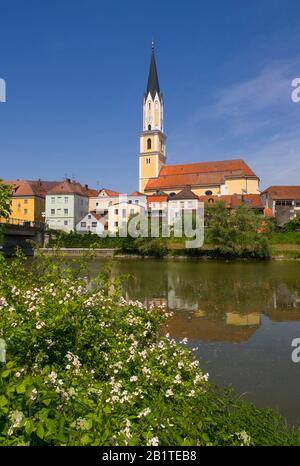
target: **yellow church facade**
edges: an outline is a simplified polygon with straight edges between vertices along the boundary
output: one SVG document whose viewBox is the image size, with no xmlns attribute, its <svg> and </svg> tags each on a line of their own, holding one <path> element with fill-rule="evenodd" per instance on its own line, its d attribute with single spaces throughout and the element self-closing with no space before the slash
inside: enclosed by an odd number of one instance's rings
<svg viewBox="0 0 300 466">
<path fill-rule="evenodd" d="M 239 159 L 172 165 L 166 165 L 166 137 L 164 133 L 164 105 L 163 96 L 160 90 L 153 43 L 148 81 L 143 101 L 143 129 L 140 136 L 139 171 L 139 191 L 148 195 L 163 192 L 167 194 L 176 194 L 188 185 L 196 195 L 201 196 L 206 195 L 259 194 L 259 179 L 243 159 Z"/>
</svg>

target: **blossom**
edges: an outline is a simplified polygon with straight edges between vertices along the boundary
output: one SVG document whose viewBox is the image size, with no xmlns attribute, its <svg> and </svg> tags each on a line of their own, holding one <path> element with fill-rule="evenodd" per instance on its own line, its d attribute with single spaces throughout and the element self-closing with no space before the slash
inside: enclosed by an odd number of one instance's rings
<svg viewBox="0 0 300 466">
<path fill-rule="evenodd" d="M 45 322 L 43 321 L 38 321 L 36 324 L 36 329 L 38 329 L 38 330 L 42 328 L 44 325 L 45 327 Z"/>
<path fill-rule="evenodd" d="M 135 382 L 139 379 L 138 378 L 137 376 L 133 376 L 131 377 L 130 378 L 130 382 Z"/>
<path fill-rule="evenodd" d="M 159 445 L 159 441 L 158 437 L 155 437 L 151 438 L 147 440 L 147 444 L 145 445 L 150 446 L 157 446 Z"/>
<path fill-rule="evenodd" d="M 57 373 L 53 371 L 47 376 L 50 378 L 51 383 L 53 383 L 54 385 L 55 381 L 56 383 Z"/>
<path fill-rule="evenodd" d="M 139 418 L 144 417 L 145 417 L 149 414 L 151 413 L 151 409 L 149 408 L 145 408 L 144 410 L 139 413 L 137 417 Z"/>
<path fill-rule="evenodd" d="M 180 384 L 182 383 L 181 376 L 182 375 L 178 374 L 175 376 L 174 383 L 176 384 Z"/>
<path fill-rule="evenodd" d="M 246 431 L 242 431 L 240 432 L 236 432 L 236 434 L 235 435 L 242 441 L 241 446 L 249 446 L 251 441 L 251 438 L 249 434 L 248 435 Z"/>
<path fill-rule="evenodd" d="M 174 391 L 173 393 L 172 389 L 168 389 L 166 392 L 165 396 L 168 398 L 169 397 L 174 395 Z"/>
<path fill-rule="evenodd" d="M 30 399 L 34 401 L 37 397 L 37 395 L 38 393 L 36 388 L 35 388 L 31 391 L 30 398 Z"/>
</svg>

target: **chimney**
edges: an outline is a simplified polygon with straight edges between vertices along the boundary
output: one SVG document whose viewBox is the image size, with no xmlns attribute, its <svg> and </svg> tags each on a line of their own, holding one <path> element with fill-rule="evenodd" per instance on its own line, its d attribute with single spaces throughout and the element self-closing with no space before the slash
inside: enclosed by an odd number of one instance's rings
<svg viewBox="0 0 300 466">
<path fill-rule="evenodd" d="M 88 184 L 86 184 L 84 185 L 86 190 L 88 190 Z"/>
</svg>

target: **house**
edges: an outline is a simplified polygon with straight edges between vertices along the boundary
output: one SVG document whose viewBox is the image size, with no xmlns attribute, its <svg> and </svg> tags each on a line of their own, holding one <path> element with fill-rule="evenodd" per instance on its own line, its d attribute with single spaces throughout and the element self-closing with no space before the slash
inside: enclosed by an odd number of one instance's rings
<svg viewBox="0 0 300 466">
<path fill-rule="evenodd" d="M 299 216 L 300 216 L 300 186 L 284 186 L 271 186 L 269 187 L 261 193 L 261 197 L 263 204 L 267 209 L 271 209 L 274 216 L 278 225 L 281 226 L 287 222 Z"/>
<path fill-rule="evenodd" d="M 7 181 L 5 182 L 13 187 L 11 202 L 11 210 L 10 219 L 16 221 L 41 222 L 45 221 L 44 213 L 45 211 L 45 199 L 47 191 L 57 184 L 57 181 L 45 181 L 38 179 L 40 180 L 17 180 Z"/>
<path fill-rule="evenodd" d="M 199 207 L 199 197 L 192 191 L 190 186 L 185 186 L 178 194 L 169 195 L 168 206 L 168 224 L 171 225 L 182 218 L 182 212 L 195 212 Z"/>
<path fill-rule="evenodd" d="M 100 236 L 108 229 L 108 222 L 106 216 L 98 213 L 95 211 L 90 211 L 77 223 L 76 228 L 77 233 L 87 233 L 91 232 Z"/>
<path fill-rule="evenodd" d="M 148 80 L 143 102 L 143 128 L 140 134 L 139 173 L 139 191 L 149 196 L 161 190 L 167 194 L 179 194 L 186 186 L 190 186 L 194 193 L 199 196 L 206 195 L 259 194 L 259 178 L 243 159 L 239 159 L 172 165 L 166 165 L 166 137 L 164 131 L 164 102 L 159 83 L 154 51 L 154 45 L 152 49 Z"/>
<path fill-rule="evenodd" d="M 166 218 L 167 214 L 168 202 L 168 195 L 165 193 L 161 191 L 157 191 L 156 193 L 151 195 L 147 196 L 147 205 L 148 211 L 150 215 L 156 217 L 158 216 L 162 218 Z"/>
<path fill-rule="evenodd" d="M 106 188 L 102 188 L 92 196 L 89 197 L 89 211 L 96 211 L 104 214 L 108 212 L 108 207 L 120 201 L 119 200 L 120 193 Z"/>
<path fill-rule="evenodd" d="M 108 229 L 110 233 L 117 233 L 121 229 L 123 225 L 127 224 L 131 216 L 138 214 L 145 214 L 145 209 L 143 205 L 132 203 L 126 201 L 122 201 L 118 203 L 110 206 L 109 205 L 108 212 Z"/>
<path fill-rule="evenodd" d="M 46 223 L 48 224 L 49 228 L 66 231 L 66 232 L 75 231 L 76 226 L 79 222 L 89 211 L 89 197 L 95 195 L 95 190 L 91 189 L 86 185 L 82 186 L 79 182 L 71 181 L 68 177 L 63 181 L 55 184 L 55 186 L 47 192 L 46 199 Z"/>
</svg>

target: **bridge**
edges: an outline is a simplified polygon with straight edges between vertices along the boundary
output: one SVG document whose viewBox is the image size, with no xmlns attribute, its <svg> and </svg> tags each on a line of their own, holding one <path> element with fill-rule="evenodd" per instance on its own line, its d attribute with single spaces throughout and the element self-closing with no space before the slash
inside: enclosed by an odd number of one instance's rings
<svg viewBox="0 0 300 466">
<path fill-rule="evenodd" d="M 41 246 L 44 246 L 45 223 L 36 221 L 27 221 L 19 219 L 10 218 L 8 219 L 0 218 L 0 226 L 4 226 L 3 236 L 4 234 L 3 241 L 2 251 L 5 256 L 13 256 L 18 246 L 26 255 L 31 256 L 33 255 L 33 248 L 31 242 L 33 242 Z"/>
</svg>

